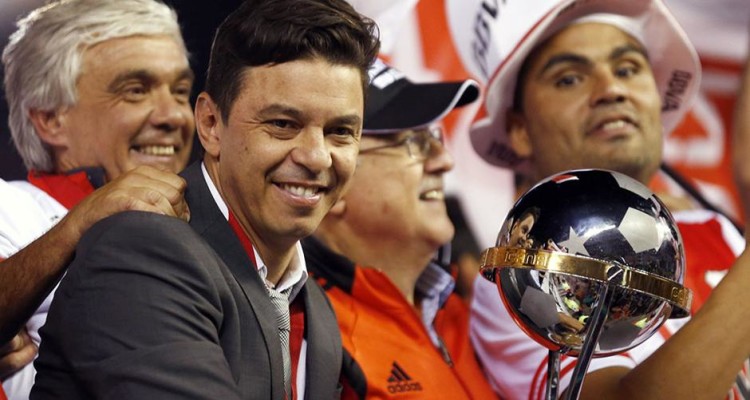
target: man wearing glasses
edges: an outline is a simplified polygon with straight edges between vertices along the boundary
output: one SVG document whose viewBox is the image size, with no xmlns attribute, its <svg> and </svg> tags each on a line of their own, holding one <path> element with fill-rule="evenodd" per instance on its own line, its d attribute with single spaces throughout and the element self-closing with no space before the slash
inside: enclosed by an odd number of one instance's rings
<svg viewBox="0 0 750 400">
<path fill-rule="evenodd" d="M 468 338 L 467 308 L 459 297 L 452 293 L 454 282 L 449 273 L 434 258 L 439 248 L 451 240 L 455 229 L 447 215 L 443 190 L 443 175 L 455 165 L 442 142 L 441 120 L 454 108 L 473 102 L 478 96 L 478 85 L 473 81 L 414 84 L 396 70 L 379 62 L 371 69 L 358 166 L 347 194 L 336 203 L 310 239 L 303 243 L 309 270 L 323 286 L 336 312 L 345 350 L 343 371 L 344 391 L 342 398 L 392 398 L 409 394 L 423 398 L 494 398 L 493 393 L 476 360 Z"/>
</svg>

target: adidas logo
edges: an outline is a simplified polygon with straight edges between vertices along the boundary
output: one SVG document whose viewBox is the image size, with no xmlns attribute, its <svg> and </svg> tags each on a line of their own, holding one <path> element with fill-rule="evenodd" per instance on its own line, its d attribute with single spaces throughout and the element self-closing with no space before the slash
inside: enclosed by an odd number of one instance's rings
<svg viewBox="0 0 750 400">
<path fill-rule="evenodd" d="M 387 380 L 389 384 L 387 388 L 390 394 L 405 392 L 418 391 L 423 391 L 421 384 L 418 382 L 413 382 L 411 377 L 394 361 L 392 365 L 391 373 Z"/>
</svg>

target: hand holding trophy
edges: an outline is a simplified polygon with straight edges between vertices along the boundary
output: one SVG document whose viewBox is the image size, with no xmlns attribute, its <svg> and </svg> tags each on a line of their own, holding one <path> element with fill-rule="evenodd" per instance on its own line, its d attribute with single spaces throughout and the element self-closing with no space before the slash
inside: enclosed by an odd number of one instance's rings
<svg viewBox="0 0 750 400">
<path fill-rule="evenodd" d="M 667 319 L 688 316 L 692 295 L 690 290 L 682 286 L 685 262 L 682 241 L 674 220 L 662 202 L 647 188 L 637 181 L 617 172 L 591 169 L 568 171 L 554 175 L 538 183 L 518 200 L 503 223 L 496 246 L 483 251 L 480 266 L 481 275 L 496 284 L 504 303 L 517 324 L 532 338 L 550 350 L 546 399 L 557 399 L 560 354 L 579 357 L 568 391 L 568 399 L 577 399 L 591 357 L 601 357 L 626 351 L 648 339 Z"/>
</svg>

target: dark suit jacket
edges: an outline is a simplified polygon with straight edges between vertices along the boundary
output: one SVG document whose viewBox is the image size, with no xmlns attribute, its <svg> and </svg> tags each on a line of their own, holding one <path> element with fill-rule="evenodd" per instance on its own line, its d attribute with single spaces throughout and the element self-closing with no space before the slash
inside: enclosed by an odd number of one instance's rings
<svg viewBox="0 0 750 400">
<path fill-rule="evenodd" d="M 231 228 L 218 209 L 202 176 L 199 164 L 195 164 L 182 173 L 188 183 L 186 198 L 191 211 L 190 227 L 179 219 L 141 212 L 126 212 L 108 218 L 94 225 L 78 244 L 76 256 L 57 292 L 41 335 L 43 340 L 36 365 L 38 373 L 32 399 L 274 399 L 283 399 L 282 359 L 274 311 L 261 279 Z M 307 348 L 306 399 L 328 399 L 336 397 L 341 361 L 341 341 L 334 314 L 323 291 L 310 278 L 299 295 L 304 298 Z"/>
</svg>

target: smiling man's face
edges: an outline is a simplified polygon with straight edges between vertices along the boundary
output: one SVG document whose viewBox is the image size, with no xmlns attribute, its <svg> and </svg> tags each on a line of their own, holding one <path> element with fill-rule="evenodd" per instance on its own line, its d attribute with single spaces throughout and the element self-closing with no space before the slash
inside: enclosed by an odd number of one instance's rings
<svg viewBox="0 0 750 400">
<path fill-rule="evenodd" d="M 223 121 L 215 103 L 205 92 L 199 96 L 196 112 L 200 137 L 206 152 L 207 168 L 228 206 L 255 243 L 263 243 L 267 246 L 287 246 L 312 233 L 335 202 L 340 198 L 354 173 L 360 140 L 364 104 L 361 72 L 353 66 L 336 65 L 320 58 L 315 58 L 249 68 L 242 74 L 239 94 L 229 110 L 227 121 Z"/>
<path fill-rule="evenodd" d="M 83 167 L 103 167 L 110 180 L 140 165 L 148 165 L 172 172 L 179 172 L 186 166 L 190 153 L 194 129 L 192 110 L 189 100 L 193 79 L 184 48 L 169 36 L 133 36 L 104 41 L 84 50 L 80 75 L 77 81 L 77 104 L 60 113 L 62 140 L 53 147 L 56 168 L 60 172 Z"/>
<path fill-rule="evenodd" d="M 435 249 L 453 239 L 454 227 L 448 215 L 444 198 L 444 175 L 454 167 L 454 161 L 443 145 L 433 140 L 429 154 L 424 159 L 412 157 L 405 146 L 387 147 L 372 151 L 366 149 L 391 145 L 403 141 L 404 137 L 413 133 L 407 130 L 396 134 L 388 135 L 363 135 L 360 159 L 351 188 L 344 197 L 346 208 L 344 215 L 347 224 L 361 237 L 366 237 L 374 241 L 389 241 L 416 248 L 430 248 Z"/>
</svg>

